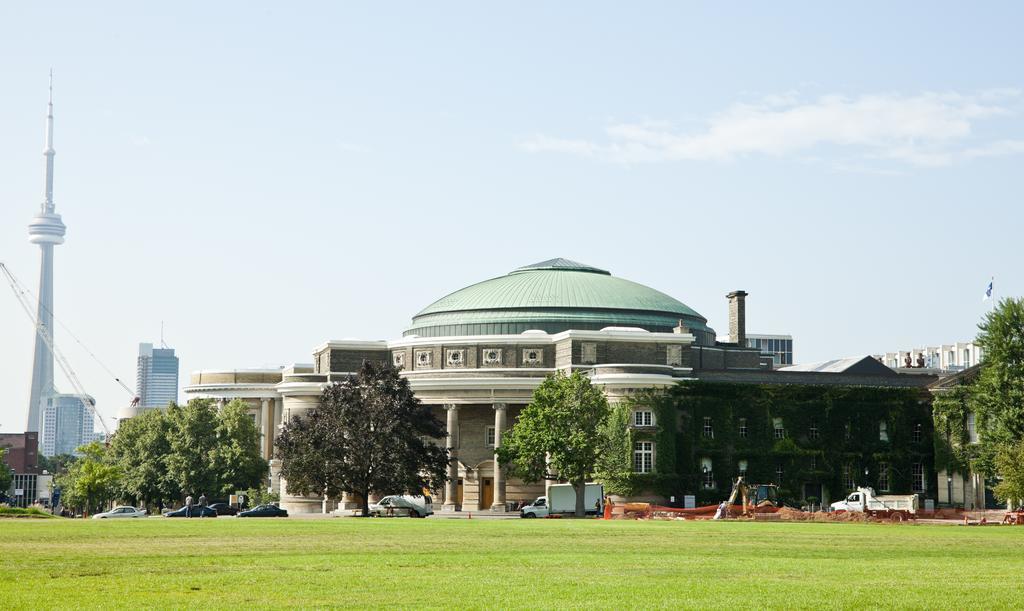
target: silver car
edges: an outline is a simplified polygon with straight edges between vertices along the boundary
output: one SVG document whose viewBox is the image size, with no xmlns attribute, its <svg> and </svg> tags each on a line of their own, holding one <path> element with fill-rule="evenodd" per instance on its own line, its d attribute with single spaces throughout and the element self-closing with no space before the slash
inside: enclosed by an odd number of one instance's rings
<svg viewBox="0 0 1024 611">
<path fill-rule="evenodd" d="M 105 512 L 95 514 L 91 517 L 94 519 L 127 518 L 138 518 L 147 516 L 146 510 L 130 506 L 119 506 Z"/>
</svg>

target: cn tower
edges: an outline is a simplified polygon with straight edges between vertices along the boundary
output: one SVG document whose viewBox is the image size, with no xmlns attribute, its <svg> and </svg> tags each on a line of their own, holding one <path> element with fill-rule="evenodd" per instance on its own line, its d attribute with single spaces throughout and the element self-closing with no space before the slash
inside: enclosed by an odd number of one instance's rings
<svg viewBox="0 0 1024 611">
<path fill-rule="evenodd" d="M 44 152 L 45 163 L 44 200 L 41 204 L 39 213 L 34 216 L 29 226 L 29 241 L 40 246 L 41 254 L 40 280 L 38 294 L 37 331 L 35 341 L 31 394 L 26 432 L 38 432 L 40 428 L 41 403 L 57 393 L 54 382 L 54 357 L 42 334 L 44 329 L 53 338 L 53 308 L 54 304 L 53 279 L 54 268 L 53 257 L 54 246 L 63 243 L 66 230 L 60 215 L 56 214 L 53 199 L 53 175 L 55 151 L 53 145 L 52 71 L 50 72 L 49 100 L 46 121 L 46 142 Z"/>
</svg>

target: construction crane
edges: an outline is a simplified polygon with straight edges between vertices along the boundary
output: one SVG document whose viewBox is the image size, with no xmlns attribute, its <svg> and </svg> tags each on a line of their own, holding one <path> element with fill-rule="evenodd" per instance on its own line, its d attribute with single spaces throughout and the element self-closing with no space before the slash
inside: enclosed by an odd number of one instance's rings
<svg viewBox="0 0 1024 611">
<path fill-rule="evenodd" d="M 101 427 L 108 439 L 111 433 L 102 415 L 97 411 L 93 400 L 85 391 L 77 375 L 64 355 L 56 346 L 51 333 L 49 329 L 38 321 L 32 312 L 30 297 L 32 293 L 22 285 L 4 263 L 0 262 L 0 268 L 19 303 L 39 335 L 47 345 L 53 355 L 56 362 L 71 384 L 74 390 L 74 395 L 78 397 L 85 408 L 99 420 Z M 117 383 L 133 397 L 133 405 L 138 402 L 134 393 L 99 360 L 100 359 L 69 331 L 69 335 L 78 343 L 112 376 Z"/>
</svg>

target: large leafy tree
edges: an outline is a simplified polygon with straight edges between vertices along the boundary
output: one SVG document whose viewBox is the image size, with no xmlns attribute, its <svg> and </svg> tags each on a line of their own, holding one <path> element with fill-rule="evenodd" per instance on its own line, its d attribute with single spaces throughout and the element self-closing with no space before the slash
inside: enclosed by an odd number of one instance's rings
<svg viewBox="0 0 1024 611">
<path fill-rule="evenodd" d="M 120 493 L 122 497 L 141 501 L 146 505 L 156 504 L 162 508 L 164 502 L 177 498 L 180 490 L 168 471 L 167 460 L 170 453 L 170 420 L 162 410 L 148 410 L 138 416 L 121 422 L 109 445 L 109 458 L 119 469 L 122 475 L 120 479 Z"/>
<path fill-rule="evenodd" d="M 994 489 L 995 495 L 1001 499 L 1019 501 L 1024 500 L 1024 441 L 1017 442 L 1000 447 L 995 456 L 995 465 L 1001 479 Z"/>
<path fill-rule="evenodd" d="M 169 424 L 169 452 L 166 458 L 167 471 L 170 478 L 178 490 L 180 495 L 210 493 L 219 489 L 219 478 L 213 458 L 215 447 L 217 443 L 217 419 L 216 408 L 209 399 L 193 399 L 184 406 L 171 404 L 166 413 Z"/>
<path fill-rule="evenodd" d="M 980 323 L 977 341 L 984 351 L 984 360 L 979 373 L 970 390 L 969 404 L 977 415 L 981 443 L 973 464 L 980 472 L 1000 477 L 1002 481 L 995 489 L 996 495 L 1003 500 L 1022 499 L 1024 490 L 1024 299 L 1003 299 Z"/>
<path fill-rule="evenodd" d="M 321 398 L 321 405 L 302 416 L 294 418 L 283 426 L 275 442 L 277 454 L 282 460 L 281 476 L 286 480 L 288 491 L 297 494 L 322 496 L 325 502 L 330 497 L 337 497 L 344 491 L 341 464 L 343 457 L 334 445 L 336 432 L 340 429 L 339 409 L 335 402 L 325 401 Z M 329 387 L 325 394 L 333 391 Z"/>
<path fill-rule="evenodd" d="M 987 314 L 979 327 L 977 342 L 984 350 L 984 362 L 973 388 L 973 403 L 979 417 L 983 443 L 998 447 L 1006 447 L 1024 439 L 1024 299 L 1003 299 L 995 309 Z"/>
<path fill-rule="evenodd" d="M 72 454 L 60 454 L 49 457 L 39 454 L 38 456 L 37 465 L 39 469 L 44 470 L 55 476 L 65 473 L 70 466 L 78 459 Z"/>
<path fill-rule="evenodd" d="M 984 358 L 975 377 L 961 386 L 936 398 L 933 404 L 936 427 L 936 460 L 949 469 L 971 468 L 987 476 L 1000 478 L 1003 482 L 995 488 L 997 496 L 1003 500 L 1018 499 L 1024 490 L 1024 379 L 1024 298 L 1003 300 L 982 319 L 976 341 L 983 351 Z M 980 443 L 970 444 L 966 423 L 970 413 L 975 414 Z"/>
<path fill-rule="evenodd" d="M 85 510 L 85 514 L 99 510 L 115 498 L 120 487 L 120 470 L 109 459 L 105 446 L 97 441 L 77 448 L 81 457 L 73 463 L 66 473 L 56 479 L 62 490 L 62 503 L 66 506 Z"/>
<path fill-rule="evenodd" d="M 236 399 L 230 402 L 217 414 L 216 441 L 212 455 L 219 485 L 218 492 L 223 495 L 259 486 L 268 474 L 268 462 L 262 458 L 260 450 L 260 434 L 254 420 L 248 412 L 248 407 L 242 400 Z"/>
<path fill-rule="evenodd" d="M 278 451 L 283 461 L 283 474 L 287 480 L 289 491 L 304 494 L 334 494 L 343 491 L 358 493 L 362 499 L 362 514 L 368 516 L 368 498 L 371 493 L 399 493 L 419 490 L 444 481 L 448 460 L 447 450 L 434 441 L 445 436 L 444 425 L 413 394 L 406 380 L 390 365 L 365 362 L 357 374 L 325 388 L 319 405 L 306 416 L 286 424 L 278 442 Z"/>
<path fill-rule="evenodd" d="M 513 474 L 530 483 L 544 479 L 566 479 L 576 490 L 575 515 L 585 516 L 585 484 L 594 472 L 599 456 L 607 446 L 607 423 L 612 411 L 603 393 L 591 384 L 589 378 L 577 370 L 568 375 L 560 372 L 547 378 L 535 391 L 531 402 L 521 413 L 497 450 L 500 462 Z"/>
</svg>

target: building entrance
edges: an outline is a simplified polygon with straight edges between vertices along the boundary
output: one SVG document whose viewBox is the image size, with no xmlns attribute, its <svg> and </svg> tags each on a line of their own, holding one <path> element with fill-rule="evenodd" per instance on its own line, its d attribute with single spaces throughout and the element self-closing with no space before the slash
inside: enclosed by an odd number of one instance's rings
<svg viewBox="0 0 1024 611">
<path fill-rule="evenodd" d="M 481 478 L 480 504 L 479 509 L 484 510 L 489 509 L 493 503 L 494 491 L 493 478 Z"/>
</svg>

